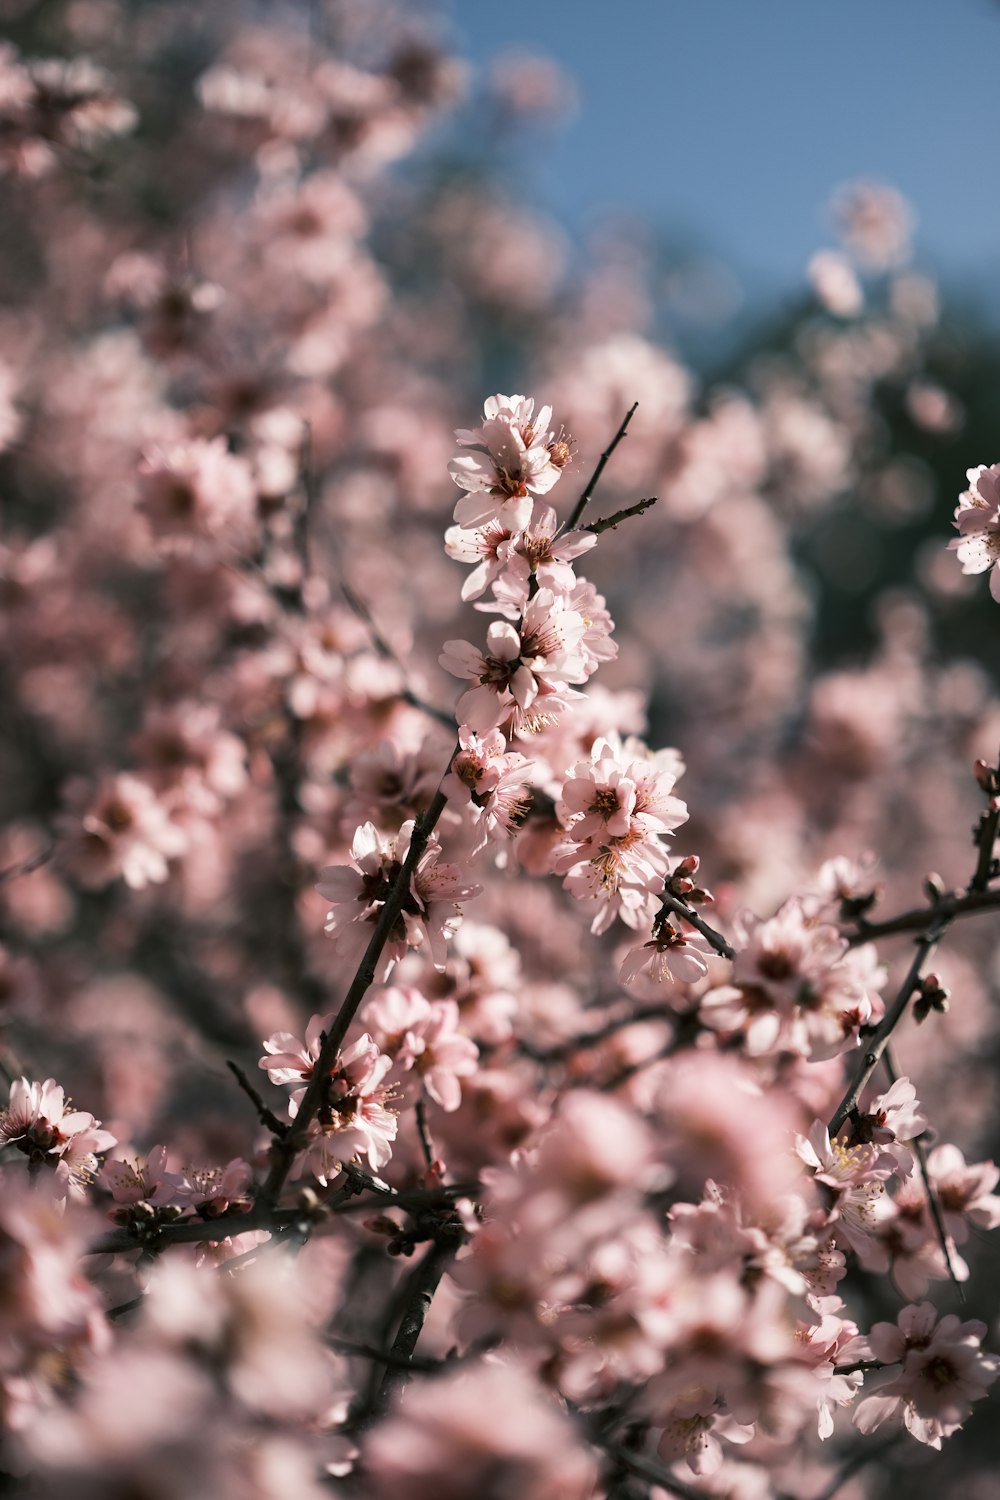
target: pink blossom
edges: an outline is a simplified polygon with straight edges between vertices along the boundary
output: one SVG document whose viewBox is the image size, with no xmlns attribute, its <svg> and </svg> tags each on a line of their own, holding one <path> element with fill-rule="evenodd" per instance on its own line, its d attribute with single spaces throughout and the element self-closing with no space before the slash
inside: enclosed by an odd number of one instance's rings
<svg viewBox="0 0 1000 1500">
<path fill-rule="evenodd" d="M 671 987 L 675 982 L 692 983 L 703 977 L 708 971 L 708 964 L 713 951 L 705 939 L 692 929 L 676 926 L 668 920 L 662 920 L 655 926 L 653 939 L 640 946 L 630 949 L 621 963 L 619 977 L 622 984 L 630 988 L 640 977 L 657 988 Z"/>
<path fill-rule="evenodd" d="M 478 736 L 467 724 L 459 727 L 459 749 L 453 757 L 449 773 L 441 787 L 451 801 L 460 804 L 468 796 L 473 823 L 482 833 L 475 852 L 491 837 L 508 838 L 515 834 L 527 816 L 531 803 L 529 790 L 532 762 L 519 753 L 508 751 L 504 737 L 497 728 Z"/>
<path fill-rule="evenodd" d="M 82 784 L 70 786 L 70 801 L 78 812 L 76 819 L 68 815 L 62 820 L 71 838 L 65 858 L 82 885 L 99 890 L 120 875 L 133 890 L 167 880 L 169 860 L 184 853 L 188 842 L 185 831 L 172 821 L 167 807 L 148 782 L 128 773 L 104 778 L 93 794 Z"/>
<path fill-rule="evenodd" d="M 548 589 L 540 589 L 525 607 L 519 628 L 500 620 L 490 625 L 487 634 L 487 650 L 484 654 L 465 641 L 447 641 L 439 659 L 446 670 L 456 676 L 475 679 L 479 685 L 464 692 L 456 708 L 457 719 L 480 734 L 498 725 L 515 706 L 524 712 L 530 711 L 544 683 L 557 695 L 568 683 L 585 681 L 586 672 L 578 647 L 586 628 L 582 617 Z"/>
<path fill-rule="evenodd" d="M 564 443 L 545 430 L 551 418 L 551 407 L 545 406 L 535 416 L 532 398 L 497 396 L 489 398 L 484 405 L 485 422 L 476 430 L 457 429 L 456 437 L 461 446 L 471 451 L 453 458 L 448 469 L 454 482 L 468 493 L 455 507 L 455 520 L 463 529 L 479 528 L 497 519 L 515 531 L 527 526 L 532 510 L 531 494 L 546 494 L 558 480 L 569 451 Z"/>
<path fill-rule="evenodd" d="M 732 984 L 711 992 L 701 1000 L 705 1023 L 722 1031 L 741 1031 L 749 1054 L 756 1056 L 783 1050 L 816 1060 L 827 1058 L 858 1044 L 860 1027 L 881 1015 L 882 1003 L 876 989 L 885 979 L 871 947 L 851 948 L 834 927 L 815 921 L 802 901 L 792 898 L 767 922 L 746 912 L 738 922 L 736 936 L 739 947 L 732 971 Z"/>
<path fill-rule="evenodd" d="M 422 1080 L 428 1095 L 446 1111 L 456 1110 L 461 1102 L 461 1078 L 470 1076 L 476 1072 L 479 1050 L 473 1041 L 458 1031 L 460 1018 L 458 1004 L 453 1000 L 428 1001 L 417 989 L 409 988 L 385 989 L 366 1005 L 364 1017 L 380 1049 L 392 1058 L 401 1071 L 413 1070 Z"/>
<path fill-rule="evenodd" d="M 987 1327 L 976 1319 L 962 1322 L 953 1313 L 938 1319 L 933 1305 L 925 1302 L 903 1308 L 895 1324 L 877 1322 L 861 1345 L 862 1352 L 890 1364 L 902 1364 L 899 1375 L 878 1382 L 878 1393 L 866 1396 L 857 1406 L 853 1422 L 863 1433 L 871 1433 L 887 1420 L 902 1418 L 907 1430 L 919 1441 L 940 1450 L 943 1438 L 958 1430 L 970 1412 L 972 1403 L 984 1397 L 1000 1371 L 1000 1356 L 983 1353 L 980 1346 Z"/>
<path fill-rule="evenodd" d="M 1000 463 L 990 466 L 980 465 L 967 471 L 970 488 L 961 494 L 953 523 L 961 535 L 948 543 L 949 550 L 956 550 L 964 574 L 976 574 L 990 570 L 990 593 L 1000 603 L 1000 570 L 995 566 L 1000 560 Z"/>
<path fill-rule="evenodd" d="M 1000 1197 L 994 1191 L 1000 1178 L 1000 1169 L 991 1161 L 968 1165 L 957 1146 L 945 1143 L 936 1147 L 928 1155 L 927 1166 L 935 1194 L 947 1229 L 957 1243 L 962 1244 L 968 1239 L 970 1225 L 990 1229 L 1000 1226 Z"/>
<path fill-rule="evenodd" d="M 359 961 L 371 936 L 371 931 L 399 875 L 409 849 L 414 823 L 409 819 L 395 838 L 384 839 L 370 822 L 363 824 L 354 835 L 350 865 L 326 867 L 316 888 L 333 904 L 326 918 L 326 933 L 332 937 L 336 951 L 348 961 Z M 441 845 L 433 834 L 411 877 L 401 911 L 380 958 L 376 978 L 385 980 L 394 963 L 410 948 L 427 949 L 436 968 L 445 968 L 447 940 L 461 923 L 462 914 L 458 903 L 478 895 L 482 887 L 464 881 L 458 866 L 440 862 Z"/>
<path fill-rule="evenodd" d="M 834 1191 L 835 1202 L 829 1216 L 853 1249 L 863 1256 L 882 1220 L 892 1213 L 885 1195 L 885 1179 L 892 1172 L 894 1163 L 885 1161 L 877 1147 L 870 1145 L 849 1146 L 841 1136 L 832 1141 L 825 1126 L 817 1120 L 807 1138 L 799 1137 L 796 1150 L 804 1163 L 813 1170 L 816 1179 Z"/>
<path fill-rule="evenodd" d="M 64 1189 L 80 1197 L 95 1177 L 98 1169 L 98 1155 L 116 1145 L 116 1138 L 109 1132 L 100 1128 L 100 1122 L 88 1113 L 71 1109 L 66 1104 L 62 1087 L 52 1079 L 33 1084 L 23 1077 L 11 1083 L 9 1104 L 0 1114 L 0 1142 L 13 1144 L 29 1158 L 29 1166 L 34 1173 L 43 1167 L 52 1167 Z"/>
<path fill-rule="evenodd" d="M 155 537 L 170 547 L 189 548 L 196 543 L 210 540 L 240 551 L 252 544 L 256 523 L 256 490 L 250 469 L 244 459 L 230 454 L 222 437 L 208 441 L 200 439 L 148 451 L 142 470 L 142 507 Z"/>
<path fill-rule="evenodd" d="M 565 1413 L 542 1386 L 516 1362 L 469 1366 L 436 1382 L 409 1386 L 397 1410 L 372 1431 L 364 1450 L 365 1467 L 378 1500 L 466 1500 L 473 1494 L 481 1500 L 504 1500 L 515 1491 L 519 1500 L 592 1500 L 597 1478 L 597 1464 Z"/>
<path fill-rule="evenodd" d="M 382 1081 L 392 1065 L 392 1059 L 382 1055 L 370 1036 L 366 1033 L 336 1057 L 326 1081 L 319 1111 L 308 1127 L 309 1142 L 295 1163 L 294 1175 L 301 1176 L 309 1170 L 323 1185 L 339 1174 L 344 1163 L 358 1154 L 366 1155 L 373 1170 L 377 1172 L 390 1160 L 398 1126 L 397 1115 L 390 1107 L 394 1091 Z M 288 1106 L 290 1118 L 295 1121 L 305 1088 L 293 1092 Z"/>
</svg>

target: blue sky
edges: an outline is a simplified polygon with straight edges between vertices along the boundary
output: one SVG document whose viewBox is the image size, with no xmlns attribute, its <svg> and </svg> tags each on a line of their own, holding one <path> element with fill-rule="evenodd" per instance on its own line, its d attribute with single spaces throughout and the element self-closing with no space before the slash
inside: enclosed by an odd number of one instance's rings
<svg viewBox="0 0 1000 1500">
<path fill-rule="evenodd" d="M 921 258 L 955 280 L 995 281 L 1000 249 L 1000 135 L 995 83 L 1000 52 L 1000 0 L 606 0 L 451 0 L 453 39 L 470 62 L 482 63 L 501 51 L 525 47 L 557 58 L 579 86 L 577 116 L 557 134 L 547 134 L 528 173 L 532 192 L 575 230 L 584 228 L 607 210 L 639 214 L 670 233 L 694 238 L 753 284 L 794 284 L 812 252 L 831 239 L 824 212 L 831 190 L 846 180 L 869 176 L 896 184 L 916 209 Z"/>
</svg>

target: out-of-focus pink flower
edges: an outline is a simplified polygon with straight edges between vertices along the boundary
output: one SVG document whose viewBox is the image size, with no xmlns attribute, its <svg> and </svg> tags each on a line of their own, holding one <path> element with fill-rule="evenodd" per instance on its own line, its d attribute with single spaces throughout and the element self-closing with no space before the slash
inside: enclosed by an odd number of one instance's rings
<svg viewBox="0 0 1000 1500">
<path fill-rule="evenodd" d="M 861 311 L 864 303 L 863 293 L 854 270 L 846 257 L 833 251 L 822 251 L 813 256 L 808 265 L 809 280 L 814 292 L 827 311 L 841 317 L 854 317 Z"/>
<path fill-rule="evenodd" d="M 913 229 L 913 213 L 905 198 L 894 187 L 874 181 L 857 181 L 841 187 L 834 196 L 832 205 L 834 217 L 842 240 L 863 266 L 873 271 L 882 271 L 903 264 L 908 257 Z"/>
<path fill-rule="evenodd" d="M 972 1403 L 984 1397 L 1000 1371 L 1000 1356 L 983 1353 L 980 1346 L 987 1326 L 977 1320 L 962 1322 L 952 1313 L 939 1319 L 932 1303 L 905 1306 L 895 1323 L 876 1323 L 869 1334 L 850 1348 L 850 1357 L 871 1357 L 889 1364 L 902 1364 L 899 1375 L 874 1379 L 879 1391 L 861 1399 L 854 1414 L 854 1425 L 867 1435 L 888 1420 L 902 1419 L 908 1431 L 919 1441 L 940 1450 L 943 1438 L 958 1430 L 970 1412 Z"/>
<path fill-rule="evenodd" d="M 208 540 L 234 551 L 243 551 L 252 543 L 256 528 L 256 490 L 249 465 L 241 458 L 230 453 L 223 438 L 208 440 L 198 439 L 150 450 L 141 466 L 142 490 L 141 506 L 156 539 L 172 547 L 190 549 L 194 544 Z"/>
<path fill-rule="evenodd" d="M 78 817 L 67 814 L 62 821 L 69 836 L 65 860 L 76 877 L 87 888 L 100 889 L 119 876 L 134 890 L 167 880 L 169 860 L 186 852 L 187 837 L 183 829 L 172 822 L 169 810 L 148 782 L 126 772 L 103 779 L 93 795 L 83 783 L 70 785 L 68 798 Z"/>
<path fill-rule="evenodd" d="M 1000 1169 L 991 1161 L 967 1165 L 961 1151 L 954 1145 L 946 1143 L 934 1148 L 927 1158 L 928 1171 L 946 1228 L 957 1243 L 962 1244 L 968 1239 L 970 1224 L 981 1228 L 992 1229 L 1000 1226 L 1000 1197 L 994 1191 L 1000 1178 Z"/>
<path fill-rule="evenodd" d="M 364 1458 L 372 1500 L 467 1500 L 471 1494 L 482 1500 L 508 1500 L 515 1491 L 519 1500 L 591 1500 L 597 1477 L 596 1462 L 567 1417 L 527 1372 L 514 1362 L 467 1367 L 436 1382 L 409 1386 L 397 1411 L 375 1429 L 365 1445 Z"/>
<path fill-rule="evenodd" d="M 745 912 L 735 925 L 738 948 L 730 984 L 710 992 L 701 1001 L 705 1023 L 721 1031 L 742 1032 L 748 1053 L 758 1056 L 785 1050 L 820 1061 L 858 1044 L 860 1027 L 882 1014 L 882 1004 L 877 988 L 885 978 L 871 947 L 851 949 L 834 926 L 816 921 L 803 902 L 793 897 L 767 922 Z"/>
</svg>

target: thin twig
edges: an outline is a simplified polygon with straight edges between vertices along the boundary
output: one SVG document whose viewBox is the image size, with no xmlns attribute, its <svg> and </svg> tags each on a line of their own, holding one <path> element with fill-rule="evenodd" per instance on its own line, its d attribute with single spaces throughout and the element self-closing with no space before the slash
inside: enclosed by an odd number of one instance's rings
<svg viewBox="0 0 1000 1500">
<path fill-rule="evenodd" d="M 578 525 L 585 509 L 591 498 L 606 465 L 616 448 L 626 435 L 627 428 L 638 406 L 637 401 L 627 412 L 617 432 L 608 446 L 601 455 L 591 476 L 569 518 L 559 531 L 573 531 Z"/>
<path fill-rule="evenodd" d="M 947 920 L 942 920 L 932 931 L 923 933 L 916 941 L 917 951 L 897 996 L 872 1037 L 851 1084 L 830 1120 L 829 1131 L 831 1138 L 835 1137 L 846 1120 L 857 1108 L 861 1094 L 876 1069 L 894 1029 L 902 1018 L 919 979 L 922 967 L 926 963 L 947 926 Z"/>
<path fill-rule="evenodd" d="M 225 1064 L 233 1074 L 238 1085 L 253 1103 L 261 1123 L 277 1137 L 285 1136 L 289 1128 L 288 1124 L 282 1122 L 266 1104 L 261 1096 L 242 1069 L 234 1061 L 227 1059 Z"/>
<path fill-rule="evenodd" d="M 668 892 L 662 892 L 658 898 L 663 906 L 681 917 L 704 936 L 716 953 L 729 960 L 735 960 L 736 952 L 723 935 L 713 928 L 692 908 Z"/>
<path fill-rule="evenodd" d="M 377 654 L 396 665 L 404 673 L 405 667 L 397 653 L 380 631 L 367 605 L 345 580 L 340 583 L 341 592 L 350 607 L 367 626 Z M 428 703 L 412 690 L 404 687 L 399 694 L 405 701 L 454 731 L 456 721 L 453 713 Z"/>
<path fill-rule="evenodd" d="M 916 1156 L 931 1215 L 950 1279 L 955 1287 L 961 1302 L 966 1301 L 964 1288 L 959 1279 L 952 1259 L 950 1242 L 937 1193 L 933 1185 L 928 1166 L 926 1150 L 920 1138 L 914 1138 L 911 1143 Z M 891 1084 L 895 1083 L 898 1077 L 887 1046 L 882 1059 L 885 1070 Z"/>
<path fill-rule="evenodd" d="M 705 1492 L 677 1479 L 665 1466 L 642 1454 L 634 1452 L 620 1444 L 606 1442 L 601 1444 L 608 1455 L 633 1474 L 678 1496 L 683 1500 L 704 1500 Z"/>
<path fill-rule="evenodd" d="M 920 932 L 936 924 L 971 915 L 987 910 L 1000 908 L 1000 888 L 989 890 L 975 889 L 971 887 L 966 893 L 947 892 L 930 905 L 905 911 L 893 917 L 877 922 L 870 922 L 863 917 L 856 918 L 856 925 L 843 931 L 843 935 L 852 947 L 885 937 L 907 932 Z"/>
<path fill-rule="evenodd" d="M 8 866 L 0 871 L 0 884 L 19 878 L 32 873 L 52 859 L 57 847 L 56 842 L 52 841 L 48 847 L 32 856 Z"/>
<path fill-rule="evenodd" d="M 326 1341 L 338 1352 L 360 1356 L 391 1367 L 400 1367 L 407 1370 L 429 1372 L 439 1369 L 442 1362 L 434 1359 L 400 1355 L 391 1350 L 381 1350 L 367 1344 L 359 1343 L 333 1335 L 328 1335 Z"/>
<path fill-rule="evenodd" d="M 615 513 L 611 516 L 583 526 L 581 529 L 599 535 L 610 529 L 614 529 L 621 523 L 632 516 L 641 514 L 657 502 L 657 497 L 653 496 L 640 501 Z"/>
<path fill-rule="evenodd" d="M 651 1020 L 674 1021 L 675 1015 L 660 1001 L 636 1007 L 633 1011 L 616 1016 L 589 1032 L 579 1033 L 547 1048 L 535 1048 L 524 1042 L 519 1043 L 520 1050 L 534 1061 L 544 1063 L 562 1060 L 576 1052 L 600 1043 L 629 1026 Z"/>
</svg>

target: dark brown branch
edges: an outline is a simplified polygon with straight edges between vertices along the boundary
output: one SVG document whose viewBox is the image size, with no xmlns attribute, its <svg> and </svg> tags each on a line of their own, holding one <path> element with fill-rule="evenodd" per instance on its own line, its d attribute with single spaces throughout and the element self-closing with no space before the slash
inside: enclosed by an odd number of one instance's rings
<svg viewBox="0 0 1000 1500">
<path fill-rule="evenodd" d="M 994 852 L 1000 820 L 1000 806 L 989 805 L 982 815 L 976 829 L 975 840 L 978 851 L 977 865 L 969 887 L 969 893 L 985 892 L 990 881 L 996 874 Z M 995 796 L 990 802 L 998 801 Z"/>
<path fill-rule="evenodd" d="M 599 535 L 610 529 L 614 529 L 625 520 L 632 516 L 641 514 L 657 502 L 657 497 L 653 496 L 640 501 L 596 522 L 585 525 L 581 529 Z"/>
<path fill-rule="evenodd" d="M 280 1137 L 285 1135 L 290 1126 L 281 1121 L 270 1109 L 242 1069 L 234 1061 L 226 1059 L 226 1065 L 233 1074 L 238 1085 L 253 1103 L 260 1121 L 273 1135 Z"/>
<path fill-rule="evenodd" d="M 938 1196 L 932 1182 L 928 1166 L 926 1150 L 920 1138 L 915 1138 L 912 1142 L 931 1215 L 950 1279 L 955 1287 L 961 1302 L 965 1301 L 964 1288 L 960 1282 L 952 1260 L 950 1244 Z M 883 1058 L 883 1065 L 891 1084 L 897 1081 L 897 1074 L 887 1046 Z"/>
<path fill-rule="evenodd" d="M 411 1368 L 414 1351 L 435 1294 L 448 1264 L 464 1239 L 464 1233 L 459 1225 L 443 1226 L 411 1279 L 402 1318 L 390 1351 L 393 1359 L 380 1385 L 374 1404 L 375 1412 L 382 1411 L 393 1392 L 405 1383 L 406 1372 Z"/>
<path fill-rule="evenodd" d="M 952 920 L 992 909 L 1000 909 L 1000 888 L 990 890 L 974 889 L 970 886 L 968 892 L 947 892 L 930 905 L 905 911 L 893 917 L 877 922 L 870 922 L 860 917 L 856 919 L 856 926 L 843 931 L 843 935 L 851 946 L 906 932 L 920 932 L 939 923 L 948 923 Z"/>
<path fill-rule="evenodd" d="M 333 1335 L 327 1335 L 327 1342 L 337 1351 L 366 1358 L 391 1367 L 399 1367 L 406 1370 L 430 1372 L 440 1368 L 441 1360 L 425 1359 L 412 1355 L 408 1357 L 394 1353 L 392 1350 L 381 1350 L 363 1343 L 359 1343 Z"/>
<path fill-rule="evenodd" d="M 601 455 L 591 476 L 569 518 L 559 532 L 570 531 L 577 527 L 599 481 L 605 467 L 616 448 L 626 435 L 626 431 L 637 408 L 637 401 L 627 412 L 617 432 L 608 446 Z"/>
<path fill-rule="evenodd" d="M 392 889 L 381 910 L 371 938 L 348 992 L 323 1042 L 297 1113 L 294 1129 L 272 1145 L 272 1166 L 261 1192 L 262 1203 L 276 1203 L 297 1153 L 308 1143 L 308 1130 L 322 1103 L 330 1072 L 349 1028 L 365 995 L 372 984 L 385 946 L 398 922 L 416 868 L 426 849 L 430 836 L 448 800 L 439 787 L 427 809 L 415 822 L 408 851 Z"/>
<path fill-rule="evenodd" d="M 432 1167 L 436 1157 L 433 1142 L 428 1128 L 425 1099 L 419 1098 L 415 1107 L 416 1122 L 421 1148 L 427 1167 Z"/>
<path fill-rule="evenodd" d="M 736 952 L 723 935 L 713 928 L 692 908 L 668 892 L 663 892 L 658 898 L 664 907 L 681 917 L 704 937 L 717 954 L 729 960 L 735 959 Z"/>
<path fill-rule="evenodd" d="M 916 941 L 917 951 L 897 996 L 870 1040 L 851 1084 L 830 1120 L 829 1131 L 831 1138 L 835 1137 L 846 1120 L 857 1108 L 860 1097 L 881 1059 L 888 1041 L 903 1015 L 919 980 L 921 971 L 947 927 L 947 920 L 942 920 L 932 931 L 923 933 Z"/>
</svg>

